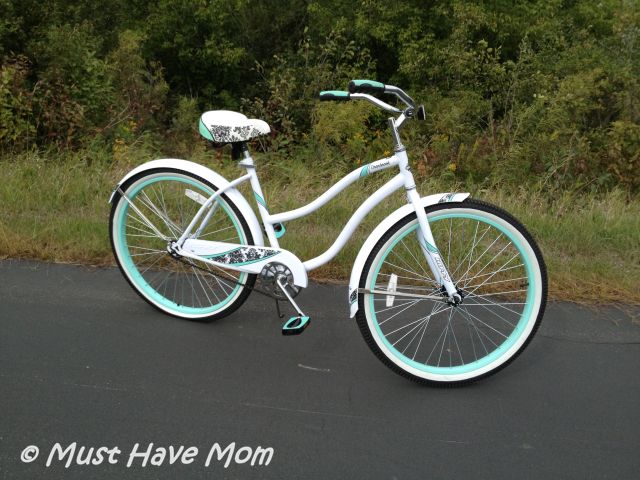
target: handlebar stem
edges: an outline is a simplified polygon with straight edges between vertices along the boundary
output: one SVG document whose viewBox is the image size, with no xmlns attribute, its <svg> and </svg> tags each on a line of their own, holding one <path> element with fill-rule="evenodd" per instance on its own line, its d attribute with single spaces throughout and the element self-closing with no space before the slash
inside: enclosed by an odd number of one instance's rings
<svg viewBox="0 0 640 480">
<path fill-rule="evenodd" d="M 398 131 L 398 125 L 396 120 L 392 117 L 388 118 L 388 123 L 391 130 L 394 143 L 394 150 L 396 152 L 405 150 L 405 148 L 401 141 Z M 401 117 L 404 121 L 404 115 L 401 115 L 400 119 Z"/>
</svg>

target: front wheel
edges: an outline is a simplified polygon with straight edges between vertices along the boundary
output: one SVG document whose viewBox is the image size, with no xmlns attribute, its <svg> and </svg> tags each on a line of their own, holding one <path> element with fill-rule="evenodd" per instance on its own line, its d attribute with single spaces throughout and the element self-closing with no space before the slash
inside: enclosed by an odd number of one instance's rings
<svg viewBox="0 0 640 480">
<path fill-rule="evenodd" d="M 539 326 L 546 305 L 547 287 L 546 267 L 539 249 L 532 237 L 516 219 L 503 210 L 487 203 L 469 199 L 460 203 L 442 203 L 425 209 L 436 244 L 462 300 L 458 305 L 449 303 L 446 291 L 434 278 L 418 242 L 419 227 L 414 213 L 403 218 L 388 230 L 369 255 L 361 277 L 357 322 L 366 342 L 379 359 L 395 372 L 420 382 L 443 385 L 463 384 L 489 375 L 504 367 L 524 350 Z"/>
</svg>

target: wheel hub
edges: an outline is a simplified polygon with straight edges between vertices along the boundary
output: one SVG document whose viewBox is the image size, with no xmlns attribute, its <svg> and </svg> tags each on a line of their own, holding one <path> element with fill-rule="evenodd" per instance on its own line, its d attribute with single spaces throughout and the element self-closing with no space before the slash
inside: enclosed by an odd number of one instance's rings
<svg viewBox="0 0 640 480">
<path fill-rule="evenodd" d="M 171 256 L 176 259 L 179 259 L 183 257 L 178 253 L 178 249 L 177 240 L 173 240 L 167 243 L 167 250 L 170 256 Z"/>
<path fill-rule="evenodd" d="M 455 307 L 456 307 L 462 304 L 467 294 L 463 289 L 456 287 L 457 293 L 450 297 L 444 286 L 442 286 L 440 290 L 441 295 L 446 298 L 446 303 Z"/>
</svg>

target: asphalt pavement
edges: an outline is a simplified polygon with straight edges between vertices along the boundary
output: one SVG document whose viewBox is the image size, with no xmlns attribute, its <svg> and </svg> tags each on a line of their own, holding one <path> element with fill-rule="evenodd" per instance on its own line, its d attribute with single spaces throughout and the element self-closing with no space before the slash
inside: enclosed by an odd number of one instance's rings
<svg viewBox="0 0 640 480">
<path fill-rule="evenodd" d="M 138 298 L 117 270 L 8 260 L 0 262 L 0 479 L 174 479 L 227 478 L 250 479 L 636 479 L 640 477 L 640 314 L 639 308 L 587 308 L 568 303 L 550 303 L 540 331 L 528 348 L 514 363 L 494 376 L 464 388 L 442 389 L 419 386 L 389 371 L 367 348 L 354 321 L 348 318 L 346 285 L 313 285 L 297 298 L 312 318 L 312 325 L 299 337 L 282 337 L 273 302 L 255 293 L 234 315 L 206 325 L 163 315 Z"/>
</svg>

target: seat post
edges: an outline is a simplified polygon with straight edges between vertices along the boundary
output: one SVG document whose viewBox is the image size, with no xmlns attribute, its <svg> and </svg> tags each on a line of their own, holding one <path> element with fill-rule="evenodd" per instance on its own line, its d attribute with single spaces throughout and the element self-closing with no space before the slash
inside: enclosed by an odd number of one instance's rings
<svg viewBox="0 0 640 480">
<path fill-rule="evenodd" d="M 233 160 L 239 160 L 246 157 L 248 154 L 248 147 L 246 142 L 231 142 L 232 149 L 231 154 Z"/>
</svg>

